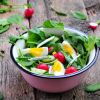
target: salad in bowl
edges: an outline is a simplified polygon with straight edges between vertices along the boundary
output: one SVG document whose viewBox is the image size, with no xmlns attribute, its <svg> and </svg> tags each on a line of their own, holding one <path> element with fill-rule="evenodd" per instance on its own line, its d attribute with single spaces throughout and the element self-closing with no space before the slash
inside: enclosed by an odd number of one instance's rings
<svg viewBox="0 0 100 100">
<path fill-rule="evenodd" d="M 44 78 L 51 79 L 67 78 L 68 77 L 80 74 L 88 69 L 93 65 L 97 58 L 99 50 L 97 47 L 98 45 L 99 47 L 100 39 L 95 36 L 93 36 L 87 35 L 82 32 L 81 32 L 69 27 L 65 27 L 63 23 L 55 21 L 50 20 L 46 20 L 41 27 L 36 27 L 28 30 L 28 31 L 21 35 L 17 36 L 11 36 L 10 39 L 10 43 L 12 43 L 13 44 L 11 48 L 11 56 L 13 60 L 21 70 L 23 76 L 25 76 L 24 78 L 33 86 L 42 90 L 51 92 L 57 92 L 64 91 L 64 88 L 59 90 L 55 89 L 55 91 L 54 90 L 50 90 L 50 86 L 48 85 L 46 89 L 44 87 L 44 89 L 38 86 L 36 86 L 36 83 L 32 82 L 30 82 L 32 78 L 30 79 L 25 77 L 28 75 L 34 77 Z M 24 75 L 25 73 L 26 75 L 26 76 Z M 42 84 L 41 82 L 42 86 L 44 83 Z M 69 88 L 71 88 L 70 85 Z M 66 87 L 65 90 L 67 90 Z M 49 86 L 49 90 L 48 88 Z"/>
</svg>

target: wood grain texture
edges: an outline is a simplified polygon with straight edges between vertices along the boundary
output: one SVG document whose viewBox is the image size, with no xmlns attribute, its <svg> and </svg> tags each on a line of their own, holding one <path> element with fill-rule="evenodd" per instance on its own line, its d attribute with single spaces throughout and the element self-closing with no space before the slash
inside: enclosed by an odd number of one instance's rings
<svg viewBox="0 0 100 100">
<path fill-rule="evenodd" d="M 4 96 L 5 100 L 34 100 L 33 90 L 24 80 L 20 74 L 19 70 L 16 67 L 11 59 L 10 54 L 10 44 L 8 42 L 8 36 L 12 34 L 18 34 L 18 32 L 16 32 L 16 26 L 14 25 L 12 26 L 11 26 L 9 30 L 6 32 L 2 34 L 0 34 L 0 41 L 2 41 L 2 43 L 0 45 L 0 50 L 4 50 L 5 52 L 4 57 L 2 58 L 0 58 L 0 92 L 2 92 Z M 18 14 L 23 15 L 23 10 L 25 9 L 17 9 L 17 10 L 3 14 L 0 14 L 0 18 L 6 18 L 13 14 L 20 13 Z M 16 4 L 26 4 L 27 2 L 27 0 L 9 0 L 11 3 Z M 26 20 L 24 20 L 24 24 L 28 26 L 29 26 L 28 23 L 28 21 Z"/>
<path fill-rule="evenodd" d="M 100 77 L 99 79 L 100 73 L 100 55 L 99 57 L 96 64 L 89 70 L 89 72 L 86 77 L 83 81 L 82 84 L 75 88 L 67 92 L 54 94 L 46 93 L 38 90 L 34 88 L 34 89 L 28 84 L 26 83 L 20 74 L 19 70 L 16 67 L 12 61 L 10 57 L 9 50 L 10 52 L 10 45 L 7 40 L 9 35 L 14 34 L 18 34 L 15 29 L 17 27 L 14 25 L 12 26 L 11 26 L 9 30 L 3 34 L 0 35 L 0 41 L 2 41 L 0 44 L 0 50 L 4 50 L 5 51 L 4 58 L 0 57 L 0 92 L 2 92 L 5 98 L 5 100 L 100 100 L 100 91 L 97 92 L 92 94 L 89 94 L 84 91 L 84 87 L 88 84 L 98 82 L 100 82 Z M 33 6 L 35 9 L 35 13 L 29 22 L 27 21 L 29 20 L 24 20 L 24 24 L 31 28 L 37 26 L 41 26 L 44 20 L 49 19 L 53 19 L 64 22 L 64 23 L 66 26 L 70 26 L 79 30 L 83 31 L 87 33 L 94 34 L 98 36 L 100 36 L 100 27 L 94 32 L 91 30 L 87 28 L 88 22 L 89 20 L 93 21 L 95 21 L 99 19 L 100 17 L 100 9 L 99 0 L 95 0 L 92 2 L 92 6 L 89 5 L 91 0 L 84 0 L 86 7 L 86 11 L 84 5 L 83 0 L 27 0 L 9 0 L 14 4 L 25 4 L 28 2 L 30 2 Z M 75 10 L 79 10 L 83 12 L 87 15 L 88 12 L 89 19 L 88 21 L 80 21 L 75 19 L 70 16 L 71 11 L 77 11 Z M 24 9 L 20 9 L 0 15 L 0 18 L 6 18 L 12 14 L 19 13 L 20 15 L 24 15 L 23 14 Z M 62 17 L 57 15 L 55 12 L 51 11 L 51 6 L 57 10 L 63 12 L 64 12 L 69 15 L 66 17 Z"/>
</svg>

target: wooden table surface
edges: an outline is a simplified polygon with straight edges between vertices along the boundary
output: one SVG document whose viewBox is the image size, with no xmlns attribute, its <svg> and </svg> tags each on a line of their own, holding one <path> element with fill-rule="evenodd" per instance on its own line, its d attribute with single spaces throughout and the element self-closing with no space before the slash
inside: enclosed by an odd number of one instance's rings
<svg viewBox="0 0 100 100">
<path fill-rule="evenodd" d="M 93 83 L 100 82 L 100 55 L 95 65 L 90 69 L 86 77 L 83 81 L 82 84 L 75 88 L 67 92 L 56 94 L 52 94 L 43 92 L 31 87 L 23 78 L 20 73 L 18 68 L 15 66 L 10 57 L 10 51 L 9 53 L 10 48 L 10 44 L 8 42 L 8 36 L 10 36 L 12 34 L 18 34 L 18 32 L 16 32 L 16 25 L 12 25 L 8 31 L 2 34 L 0 34 L 0 41 L 2 41 L 0 44 L 0 51 L 2 50 L 4 51 L 4 55 L 3 59 L 1 56 L 0 61 L 0 92 L 2 92 L 5 98 L 5 100 L 100 100 L 100 91 L 93 93 L 87 93 L 84 91 L 84 87 L 88 84 Z M 70 16 L 65 17 L 59 16 L 52 11 L 51 10 L 50 8 L 51 6 L 58 10 L 69 14 L 73 11 L 79 10 L 87 14 L 89 20 L 92 21 L 100 20 L 100 0 L 57 0 L 8 0 L 13 4 L 25 4 L 29 2 L 32 4 L 35 9 L 35 13 L 31 20 L 24 20 L 24 24 L 31 28 L 31 27 L 38 26 L 42 24 L 44 20 L 49 19 L 53 19 L 64 22 L 65 25 L 73 27 L 86 33 L 93 34 L 99 36 L 100 36 L 100 25 L 97 30 L 93 32 L 93 31 L 87 28 L 88 22 L 84 21 L 80 21 L 75 19 Z M 0 18 L 6 18 L 11 15 L 14 14 L 19 13 L 20 15 L 24 15 L 23 14 L 24 9 L 18 9 L 4 14 L 0 14 Z"/>
</svg>

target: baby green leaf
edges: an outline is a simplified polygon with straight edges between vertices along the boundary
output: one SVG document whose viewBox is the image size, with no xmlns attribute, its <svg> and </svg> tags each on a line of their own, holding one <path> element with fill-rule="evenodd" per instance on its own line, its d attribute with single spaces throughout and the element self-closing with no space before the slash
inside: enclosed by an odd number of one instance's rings
<svg viewBox="0 0 100 100">
<path fill-rule="evenodd" d="M 63 23 L 51 20 L 46 20 L 43 24 L 44 27 L 47 28 L 55 28 L 64 29 L 64 24 Z"/>
<path fill-rule="evenodd" d="M 88 92 L 95 92 L 99 90 L 100 90 L 100 83 L 95 83 L 97 84 L 91 84 L 87 86 L 86 85 L 85 91 Z"/>
<path fill-rule="evenodd" d="M 17 14 L 13 15 L 8 18 L 8 23 L 12 24 L 16 24 L 20 25 L 22 22 L 24 18 L 21 16 Z"/>
<path fill-rule="evenodd" d="M 82 20 L 87 20 L 87 16 L 83 13 L 79 11 L 74 11 L 76 12 L 72 12 L 72 16 L 75 18 Z"/>
</svg>

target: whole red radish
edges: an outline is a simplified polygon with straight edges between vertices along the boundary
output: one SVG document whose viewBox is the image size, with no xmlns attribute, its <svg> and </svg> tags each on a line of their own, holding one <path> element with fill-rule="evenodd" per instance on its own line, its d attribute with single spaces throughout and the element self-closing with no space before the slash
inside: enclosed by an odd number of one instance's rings
<svg viewBox="0 0 100 100">
<path fill-rule="evenodd" d="M 25 9 L 25 13 L 24 11 L 25 18 L 31 18 L 34 13 L 35 12 L 33 8 L 29 8 Z"/>
</svg>

